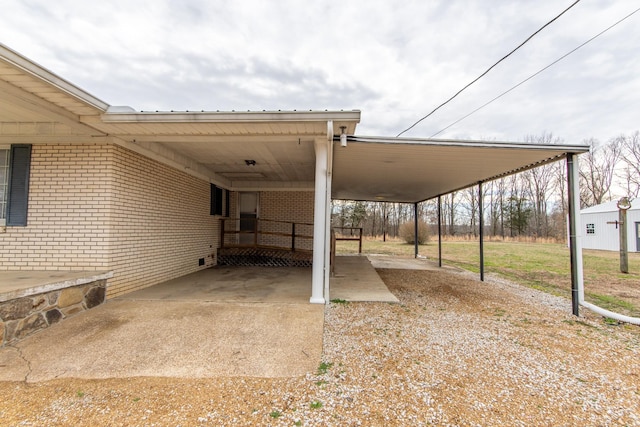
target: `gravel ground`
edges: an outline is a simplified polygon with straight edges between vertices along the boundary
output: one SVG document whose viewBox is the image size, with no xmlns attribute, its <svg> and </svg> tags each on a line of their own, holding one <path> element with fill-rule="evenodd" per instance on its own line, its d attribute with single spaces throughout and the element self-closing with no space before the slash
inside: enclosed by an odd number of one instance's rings
<svg viewBox="0 0 640 427">
<path fill-rule="evenodd" d="M 465 274 L 425 271 L 379 270 L 381 276 L 401 303 L 332 303 L 326 307 L 323 364 L 303 377 L 272 379 L 234 377 L 209 379 L 136 378 L 86 381 L 63 379 L 34 384 L 0 382 L 0 424 L 20 426 L 63 425 L 155 426 L 242 425 L 353 425 L 374 426 L 381 425 L 640 426 L 640 327 L 606 323 L 602 318 L 586 312 L 579 319 L 570 315 L 570 302 L 491 277 L 484 284 Z"/>
</svg>

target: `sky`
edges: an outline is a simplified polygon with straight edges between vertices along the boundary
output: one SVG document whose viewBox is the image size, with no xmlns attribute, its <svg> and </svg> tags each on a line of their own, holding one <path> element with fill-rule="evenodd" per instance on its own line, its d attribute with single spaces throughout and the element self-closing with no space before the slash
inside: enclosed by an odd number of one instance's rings
<svg viewBox="0 0 640 427">
<path fill-rule="evenodd" d="M 114 107 L 124 105 L 140 110 L 260 111 L 265 110 L 361 110 L 361 120 L 356 133 L 365 136 L 395 136 L 456 93 L 575 1 L 571 0 L 343 0 L 339 1 L 261 0 L 101 0 L 0 0 L 0 42 Z M 639 0 L 582 0 L 458 97 L 402 136 L 409 137 L 522 141 L 550 134 L 561 143 L 574 144 L 593 138 L 603 141 L 640 130 L 640 11 L 517 88 L 453 126 L 448 126 L 526 79 L 639 8 Z"/>
</svg>

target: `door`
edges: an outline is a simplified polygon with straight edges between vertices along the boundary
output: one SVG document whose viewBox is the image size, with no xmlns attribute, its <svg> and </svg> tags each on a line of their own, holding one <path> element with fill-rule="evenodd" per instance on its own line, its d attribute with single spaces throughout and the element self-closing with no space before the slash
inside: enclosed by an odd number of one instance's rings
<svg viewBox="0 0 640 427">
<path fill-rule="evenodd" d="M 640 252 L 640 222 L 636 222 L 635 224 L 636 232 L 636 251 L 639 252 Z"/>
<path fill-rule="evenodd" d="M 256 238 L 258 211 L 258 193 L 254 192 L 239 192 L 239 212 L 240 218 L 239 233 L 239 244 L 246 245 L 253 245 L 257 243 Z"/>
</svg>

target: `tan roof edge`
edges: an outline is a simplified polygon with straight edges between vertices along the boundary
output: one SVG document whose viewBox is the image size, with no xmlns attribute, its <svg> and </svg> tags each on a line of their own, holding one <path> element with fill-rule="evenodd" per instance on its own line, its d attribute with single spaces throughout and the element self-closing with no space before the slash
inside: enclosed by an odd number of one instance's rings
<svg viewBox="0 0 640 427">
<path fill-rule="evenodd" d="M 45 82 L 63 92 L 75 98 L 79 101 L 104 112 L 108 109 L 109 105 L 103 101 L 97 98 L 50 71 L 39 65 L 3 44 L 0 42 L 0 59 L 25 72 L 36 78 Z"/>
</svg>

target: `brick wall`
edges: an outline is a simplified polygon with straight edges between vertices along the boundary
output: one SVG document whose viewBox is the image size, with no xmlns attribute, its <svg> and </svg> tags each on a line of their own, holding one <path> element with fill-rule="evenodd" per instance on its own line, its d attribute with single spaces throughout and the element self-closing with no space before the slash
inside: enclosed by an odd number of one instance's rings
<svg viewBox="0 0 640 427">
<path fill-rule="evenodd" d="M 219 228 L 218 219 L 209 215 L 210 199 L 209 183 L 116 145 L 49 144 L 33 146 L 31 169 L 27 227 L 7 227 L 5 232 L 0 234 L 0 270 L 65 270 L 114 271 L 114 277 L 109 280 L 107 296 L 111 297 L 187 274 L 215 264 L 214 249 L 218 246 Z M 199 258 L 205 258 L 205 266 L 198 266 Z"/>
<path fill-rule="evenodd" d="M 106 145 L 53 145 L 34 145 L 32 151 L 27 227 L 6 227 L 6 231 L 0 234 L 0 270 L 108 270 L 108 231 L 104 226 L 109 210 L 109 199 L 111 148 Z"/>
<path fill-rule="evenodd" d="M 258 211 L 259 219 L 283 221 L 287 223 L 270 223 L 266 221 L 260 221 L 261 231 L 291 234 L 291 226 L 288 222 L 296 222 L 296 235 L 313 236 L 313 229 L 314 191 L 264 191 L 259 193 Z M 290 237 L 285 237 L 262 235 L 259 244 L 288 247 L 291 241 Z M 230 218 L 238 218 L 237 206 L 238 192 L 232 192 L 230 196 Z M 296 247 L 300 249 L 312 250 L 312 239 L 299 237 L 296 241 Z M 235 235 L 231 234 L 224 239 L 228 243 L 235 243 Z M 237 222 L 228 225 L 227 229 L 237 228 Z"/>
<path fill-rule="evenodd" d="M 213 256 L 218 245 L 219 231 L 218 219 L 210 215 L 210 184 L 207 182 L 118 146 L 114 146 L 112 202 L 109 214 L 110 234 L 109 265 L 115 272 L 108 291 L 108 296 L 114 296 L 190 273 L 214 264 L 215 260 Z M 199 258 L 205 258 L 205 266 L 198 266 Z"/>
</svg>

